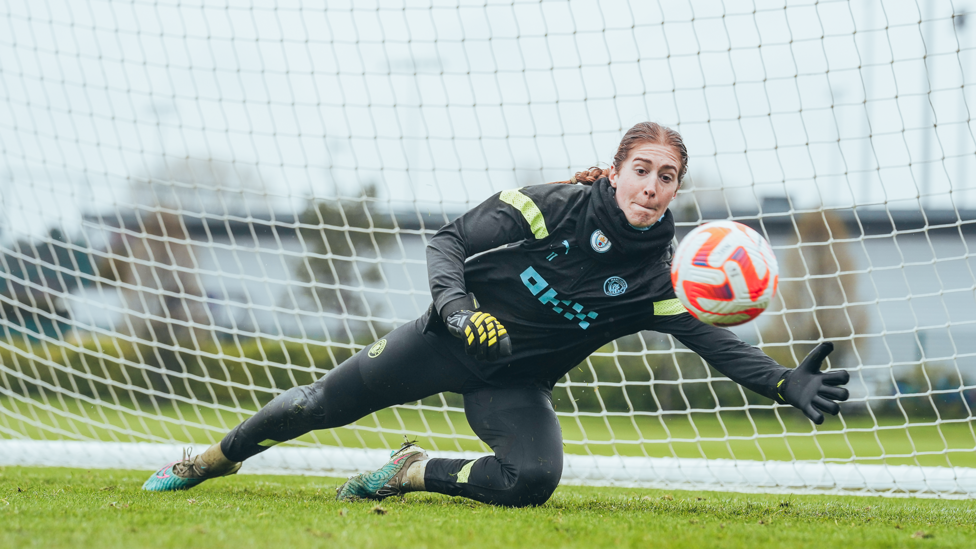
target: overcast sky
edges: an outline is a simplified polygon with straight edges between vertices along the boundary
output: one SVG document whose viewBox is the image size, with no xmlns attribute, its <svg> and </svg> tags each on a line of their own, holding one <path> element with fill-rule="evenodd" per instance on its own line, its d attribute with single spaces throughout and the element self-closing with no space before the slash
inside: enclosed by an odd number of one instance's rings
<svg viewBox="0 0 976 549">
<path fill-rule="evenodd" d="M 179 187 L 183 210 L 204 209 L 219 181 L 231 210 L 270 202 L 275 209 L 298 208 L 304 199 L 358 194 L 361 184 L 371 184 L 392 207 L 458 211 L 502 189 L 568 178 L 574 171 L 610 161 L 623 131 L 640 120 L 654 120 L 681 130 L 692 156 L 684 203 L 754 205 L 765 196 L 790 196 L 797 208 L 876 206 L 918 209 L 920 196 L 934 207 L 976 207 L 976 146 L 970 112 L 974 102 L 976 18 L 953 18 L 976 8 L 968 2 L 862 1 L 849 2 L 715 1 L 376 1 L 8 0 L 0 6 L 0 229 L 4 238 L 41 233 L 54 224 L 70 232 L 83 213 L 128 210 L 136 203 L 166 202 Z M 151 176 L 156 179 L 156 197 L 131 190 Z"/>
</svg>

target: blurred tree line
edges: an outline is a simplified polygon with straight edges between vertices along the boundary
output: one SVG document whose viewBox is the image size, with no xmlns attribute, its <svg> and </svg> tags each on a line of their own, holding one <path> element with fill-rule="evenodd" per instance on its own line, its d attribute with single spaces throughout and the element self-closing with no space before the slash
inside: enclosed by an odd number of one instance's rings
<svg viewBox="0 0 976 549">
<path fill-rule="evenodd" d="M 8 342 L 16 332 L 26 339 L 17 344 L 50 354 L 38 338 L 65 340 L 74 328 L 69 312 L 57 295 L 99 285 L 108 292 L 119 296 L 123 313 L 109 330 L 118 335 L 112 343 L 81 330 L 73 333 L 89 347 L 80 353 L 55 353 L 58 364 L 87 371 L 90 359 L 103 364 L 106 356 L 115 356 L 121 363 L 145 366 L 139 375 L 121 366 L 100 366 L 107 379 L 145 379 L 150 393 L 179 395 L 196 373 L 209 372 L 209 361 L 199 354 L 209 351 L 240 356 L 243 349 L 261 351 L 260 360 L 271 359 L 256 342 L 263 335 L 257 323 L 216 317 L 211 306 L 232 304 L 243 311 L 250 305 L 216 287 L 208 288 L 199 270 L 201 255 L 217 238 L 230 236 L 243 251 L 259 250 L 262 239 L 300 239 L 307 254 L 292 265 L 296 279 L 307 284 L 297 290 L 297 298 L 283 299 L 274 305 L 290 314 L 325 316 L 326 342 L 334 344 L 313 366 L 323 372 L 344 360 L 348 348 L 366 345 L 391 329 L 379 258 L 397 245 L 393 215 L 378 208 L 375 185 L 360 185 L 358 196 L 306 201 L 303 211 L 278 221 L 258 174 L 226 163 L 188 158 L 151 166 L 146 176 L 133 178 L 127 198 L 99 218 L 108 236 L 106 249 L 93 253 L 85 242 L 66 243 L 63 234 L 54 230 L 47 238 L 21 241 L 0 252 L 0 316 Z M 297 350 L 292 348 L 284 354 L 290 358 Z"/>
</svg>

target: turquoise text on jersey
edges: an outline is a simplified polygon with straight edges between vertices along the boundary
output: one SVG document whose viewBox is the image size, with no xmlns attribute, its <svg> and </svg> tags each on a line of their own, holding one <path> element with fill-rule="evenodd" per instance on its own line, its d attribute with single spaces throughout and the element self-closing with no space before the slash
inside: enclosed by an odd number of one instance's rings
<svg viewBox="0 0 976 549">
<path fill-rule="evenodd" d="M 599 313 L 591 312 L 583 313 L 583 305 L 566 300 L 558 300 L 556 291 L 550 287 L 546 290 L 549 285 L 531 265 L 520 274 L 520 278 L 532 294 L 537 297 L 541 303 L 553 306 L 552 310 L 569 320 L 579 320 L 579 326 L 585 330 L 590 326 L 589 321 L 597 318 Z"/>
</svg>

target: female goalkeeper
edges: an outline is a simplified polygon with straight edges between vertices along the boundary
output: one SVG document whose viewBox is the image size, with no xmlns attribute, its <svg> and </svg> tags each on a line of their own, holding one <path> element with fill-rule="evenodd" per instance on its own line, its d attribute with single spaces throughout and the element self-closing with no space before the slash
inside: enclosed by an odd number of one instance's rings
<svg viewBox="0 0 976 549">
<path fill-rule="evenodd" d="M 558 380 L 598 348 L 622 336 L 645 330 L 669 333 L 736 382 L 760 394 L 797 407 L 818 425 L 825 413 L 838 414 L 838 402 L 848 399 L 846 371 L 819 372 L 821 363 L 833 346 L 823 342 L 795 370 L 785 368 L 729 331 L 699 322 L 675 298 L 668 261 L 675 223 L 668 206 L 676 196 L 688 163 L 688 152 L 678 132 L 647 121 L 630 128 L 621 141 L 609 171 L 582 172 L 566 184 L 544 185 L 500 192 L 438 231 L 427 246 L 427 262 L 433 302 L 425 316 L 394 330 L 314 383 L 284 392 L 202 454 L 163 467 L 142 486 L 147 490 L 189 489 L 207 479 L 236 473 L 245 459 L 313 430 L 345 426 L 375 411 L 448 391 L 463 394 L 465 414 L 472 429 L 495 453 L 475 460 L 429 458 L 424 450 L 408 442 L 379 470 L 352 478 L 338 490 L 338 499 L 379 499 L 412 491 L 436 492 L 503 506 L 541 505 L 549 499 L 561 478 L 563 453 L 560 427 L 551 403 L 551 390 Z"/>
</svg>

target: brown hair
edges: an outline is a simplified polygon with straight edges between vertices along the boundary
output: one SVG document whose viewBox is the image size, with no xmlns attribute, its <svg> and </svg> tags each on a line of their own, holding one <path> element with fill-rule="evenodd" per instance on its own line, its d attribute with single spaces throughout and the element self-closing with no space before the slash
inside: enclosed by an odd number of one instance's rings
<svg viewBox="0 0 976 549">
<path fill-rule="evenodd" d="M 664 145 L 672 147 L 679 153 L 681 164 L 678 175 L 679 187 L 687 171 L 689 159 L 687 149 L 680 134 L 672 129 L 653 122 L 641 122 L 629 129 L 621 140 L 613 160 L 613 166 L 619 170 L 622 164 L 628 157 L 633 148 L 642 143 L 651 143 Z M 577 172 L 569 181 L 560 181 L 554 183 L 573 184 L 578 183 L 589 185 L 601 177 L 609 177 L 609 169 L 593 167 L 588 170 Z"/>
</svg>

